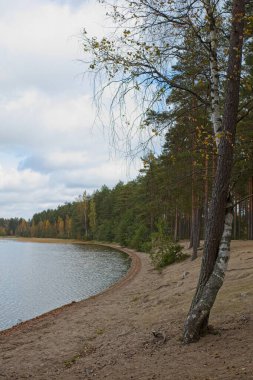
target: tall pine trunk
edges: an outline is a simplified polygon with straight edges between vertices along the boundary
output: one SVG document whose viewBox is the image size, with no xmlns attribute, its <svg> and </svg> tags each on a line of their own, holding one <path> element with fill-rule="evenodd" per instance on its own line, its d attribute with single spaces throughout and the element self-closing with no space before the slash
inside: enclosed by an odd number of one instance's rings
<svg viewBox="0 0 253 380">
<path fill-rule="evenodd" d="M 218 292 L 223 283 L 229 257 L 233 217 L 231 200 L 229 194 L 229 186 L 231 175 L 233 159 L 233 149 L 235 138 L 239 98 L 241 65 L 245 9 L 245 0 L 234 0 L 233 3 L 229 52 L 227 76 L 227 83 L 225 93 L 225 97 L 222 127 L 222 133 L 215 138 L 219 140 L 218 147 L 218 158 L 209 211 L 203 257 L 199 280 L 197 288 L 185 325 L 183 340 L 188 343 L 198 340 L 201 334 L 207 328 L 210 312 L 216 298 Z"/>
<path fill-rule="evenodd" d="M 253 177 L 252 175 L 249 179 L 249 200 L 248 217 L 248 238 L 249 240 L 253 240 L 253 196 L 252 198 L 253 190 Z"/>
<path fill-rule="evenodd" d="M 195 168 L 196 164 L 196 160 L 193 160 L 192 165 L 192 197 L 191 201 L 192 205 L 192 210 L 191 231 L 191 235 L 189 248 L 192 248 L 192 260 L 195 260 L 197 257 L 197 251 L 199 246 L 200 238 L 200 216 L 199 201 L 199 197 L 196 190 L 197 185 Z M 192 152 L 194 152 L 195 147 L 194 145 L 196 144 L 193 144 L 193 148 Z"/>
<path fill-rule="evenodd" d="M 175 218 L 174 233 L 174 241 L 176 242 L 178 239 L 178 209 L 176 206 L 175 214 Z"/>
<path fill-rule="evenodd" d="M 237 238 L 237 205 L 234 209 L 234 216 L 233 231 L 233 239 L 236 240 Z M 236 198 L 234 198 L 235 204 L 236 202 Z"/>
<path fill-rule="evenodd" d="M 194 260 L 197 258 L 197 251 L 199 246 L 200 240 L 200 211 L 199 207 L 193 207 L 192 216 L 192 250 L 193 250 L 191 259 Z"/>
</svg>

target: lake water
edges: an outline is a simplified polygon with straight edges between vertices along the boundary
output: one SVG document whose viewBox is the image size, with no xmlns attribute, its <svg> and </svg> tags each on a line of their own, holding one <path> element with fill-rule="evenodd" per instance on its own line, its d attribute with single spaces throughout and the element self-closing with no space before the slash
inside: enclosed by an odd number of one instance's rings
<svg viewBox="0 0 253 380">
<path fill-rule="evenodd" d="M 0 239 L 0 330 L 8 328 L 22 321 L 27 320 L 63 305 L 84 299 L 100 292 L 121 278 L 127 271 L 130 265 L 130 260 L 128 256 L 112 249 L 99 246 L 75 244 L 62 244 L 19 242 L 19 241 Z"/>
</svg>

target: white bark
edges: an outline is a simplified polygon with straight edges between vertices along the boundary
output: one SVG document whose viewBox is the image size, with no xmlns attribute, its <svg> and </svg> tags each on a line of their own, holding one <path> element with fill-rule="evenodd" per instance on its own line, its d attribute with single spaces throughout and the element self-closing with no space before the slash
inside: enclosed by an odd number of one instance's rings
<svg viewBox="0 0 253 380">
<path fill-rule="evenodd" d="M 215 6 L 213 0 L 203 0 L 207 15 L 209 23 L 210 33 L 209 31 L 210 49 L 210 63 L 211 85 L 211 110 L 212 108 L 211 117 L 217 148 L 218 148 L 220 140 L 220 136 L 222 129 L 222 123 L 220 103 L 219 78 L 219 71 L 217 54 L 218 46 L 217 30 L 216 25 L 214 12 Z"/>
<path fill-rule="evenodd" d="M 228 193 L 228 201 L 226 207 L 226 211 L 224 224 L 224 228 L 220 243 L 216 261 L 212 272 L 202 291 L 201 295 L 198 302 L 193 304 L 187 318 L 185 326 L 184 341 L 185 343 L 189 343 L 198 338 L 198 331 L 200 331 L 203 324 L 208 319 L 210 311 L 215 301 L 217 294 L 223 283 L 230 255 L 230 244 L 232 235 L 233 213 L 233 209 Z M 221 136 L 222 126 L 219 85 L 219 73 L 217 53 L 218 46 L 217 43 L 217 30 L 215 20 L 214 9 L 215 9 L 213 0 L 203 0 L 209 23 L 210 33 L 209 31 L 210 45 L 210 62 L 211 84 L 211 117 L 217 150 L 218 150 Z"/>
<path fill-rule="evenodd" d="M 198 287 L 195 295 L 185 324 L 184 337 L 184 342 L 189 343 L 198 340 L 200 334 L 204 332 L 208 325 L 209 314 L 216 298 L 217 294 L 223 283 L 225 274 L 227 267 L 230 254 L 230 244 L 232 236 L 233 208 L 230 198 L 229 189 L 229 181 L 231 176 L 233 152 L 233 147 L 230 142 L 223 137 L 221 143 L 217 142 L 218 152 L 219 153 L 217 170 L 213 189 L 210 216 L 208 223 L 208 239 L 205 243 L 205 252 L 203 258 Z M 231 142 L 234 141 L 236 132 L 236 124 L 239 101 L 240 77 L 242 56 L 245 8 L 246 0 L 233 0 L 229 55 L 227 74 L 228 80 L 225 95 L 223 118 L 224 129 L 230 132 L 232 137 Z M 223 220 L 223 208 L 226 203 L 223 232 L 220 241 L 218 239 L 220 236 Z M 203 4 L 209 5 L 214 4 L 211 0 L 203 0 Z M 208 20 L 215 23 L 215 19 L 211 13 Z M 215 8 L 211 11 L 214 12 Z"/>
<path fill-rule="evenodd" d="M 215 16 L 214 12 L 215 10 L 215 5 L 213 0 L 203 0 L 209 22 L 210 34 L 209 33 L 210 43 L 210 62 L 211 84 L 211 103 L 212 111 L 211 116 L 216 143 L 217 149 L 218 151 L 221 136 L 222 128 L 222 122 L 220 102 L 219 79 L 218 54 L 218 47 L 217 30 Z M 217 258 L 219 261 L 219 256 L 222 249 L 226 247 L 229 251 L 230 240 L 229 243 L 222 238 L 220 244 L 219 252 Z M 224 229 L 224 234 L 226 229 L 226 220 L 225 222 Z M 233 222 L 233 214 L 231 213 L 232 221 L 231 226 Z M 229 201 L 226 207 L 229 208 Z"/>
<path fill-rule="evenodd" d="M 218 292 L 222 285 L 224 281 L 225 273 L 226 272 L 230 255 L 230 245 L 232 234 L 233 213 L 232 211 L 233 207 L 231 202 L 228 202 L 227 209 L 225 219 L 224 229 L 220 244 L 218 256 L 212 273 L 208 281 L 203 290 L 202 296 L 199 301 L 192 309 L 188 316 L 186 321 L 187 329 L 185 328 L 184 343 L 189 343 L 198 338 L 198 334 L 197 333 L 204 320 L 207 318 L 214 303 Z"/>
</svg>

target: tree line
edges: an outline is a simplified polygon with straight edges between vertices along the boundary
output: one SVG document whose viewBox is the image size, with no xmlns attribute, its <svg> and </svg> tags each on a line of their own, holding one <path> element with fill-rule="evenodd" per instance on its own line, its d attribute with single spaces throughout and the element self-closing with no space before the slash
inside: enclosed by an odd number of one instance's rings
<svg viewBox="0 0 253 380">
<path fill-rule="evenodd" d="M 112 125 L 116 125 L 121 120 L 121 128 L 126 131 L 126 136 L 133 136 L 137 126 L 158 134 L 164 128 L 173 128 L 180 122 L 182 126 L 179 137 L 185 133 L 185 125 L 198 125 L 208 135 L 202 139 L 207 144 L 202 154 L 198 140 L 193 139 L 192 150 L 191 169 L 192 189 L 197 188 L 192 193 L 192 224 L 191 243 L 193 247 L 193 258 L 196 257 L 200 231 L 200 209 L 204 201 L 205 225 L 204 250 L 198 284 L 185 324 L 183 338 L 184 343 L 190 343 L 196 340 L 207 331 L 210 312 L 219 290 L 223 283 L 229 259 L 234 215 L 234 210 L 241 201 L 235 203 L 233 197 L 236 182 L 233 178 L 236 166 L 244 171 L 244 164 L 247 147 L 242 147 L 238 138 L 239 123 L 246 120 L 253 108 L 252 91 L 252 67 L 247 66 L 252 59 L 252 37 L 253 33 L 252 0 L 199 0 L 195 1 L 127 0 L 123 3 L 115 0 L 102 3 L 107 9 L 107 13 L 115 27 L 111 36 L 102 38 L 90 37 L 84 32 L 84 45 L 95 81 L 95 97 L 102 107 L 101 96 L 106 97 L 109 88 L 113 94 L 111 104 Z M 210 130 L 213 138 L 214 152 L 211 196 L 208 197 L 209 189 L 207 175 L 200 185 L 198 180 L 200 171 L 208 173 L 210 160 L 207 139 Z M 140 113 L 139 117 L 128 105 L 133 96 L 138 102 Z M 199 159 L 202 155 L 206 158 L 205 167 Z M 177 225 L 178 213 L 176 208 L 175 224 Z M 204 197 L 201 187 L 205 186 Z M 175 197 L 173 203 L 178 203 Z"/>
<path fill-rule="evenodd" d="M 90 196 L 85 193 L 73 202 L 62 205 L 53 210 L 46 210 L 36 214 L 29 220 L 15 218 L 10 220 L 0 219 L 0 234 L 28 237 L 56 238 L 90 240 L 113 242 L 143 251 L 149 251 L 151 247 L 152 235 L 162 230 L 175 241 L 182 240 L 190 240 L 190 247 L 198 248 L 200 240 L 204 239 L 207 209 L 209 202 L 217 156 L 214 141 L 206 130 L 195 120 L 189 119 L 187 125 L 178 123 L 166 132 L 162 153 L 157 157 L 151 152 L 141 159 L 143 164 L 138 177 L 134 180 L 127 183 L 119 182 L 114 188 L 110 189 L 105 185 Z M 234 209 L 233 239 L 253 239 L 253 218 L 252 195 L 253 178 L 252 174 L 253 150 L 253 132 L 250 128 L 253 121 L 250 117 L 246 123 L 238 129 L 237 139 L 244 147 L 243 157 L 240 150 L 240 156 L 236 158 L 233 173 L 234 186 L 232 191 L 233 201 L 236 205 Z M 193 237 L 198 236 L 195 243 Z M 242 133 L 246 128 L 247 134 Z"/>
<path fill-rule="evenodd" d="M 146 149 L 143 159 L 143 168 L 137 179 L 126 184 L 119 183 L 113 190 L 104 187 L 89 197 L 85 194 L 77 201 L 52 211 L 56 216 L 49 218 L 51 210 L 35 215 L 29 223 L 21 221 L 28 231 L 40 234 L 47 229 L 59 236 L 70 233 L 72 237 L 113 241 L 143 250 L 149 250 L 153 233 L 158 231 L 175 239 L 188 238 L 193 251 L 192 259 L 196 258 L 200 239 L 204 237 L 204 251 L 198 284 L 185 324 L 183 342 L 191 343 L 207 331 L 209 315 L 217 294 L 223 283 L 230 253 L 230 238 L 252 238 L 252 184 L 253 170 L 252 166 L 253 54 L 253 0 L 199 0 L 195 1 L 127 0 L 123 3 L 117 0 L 102 3 L 107 9 L 107 16 L 111 19 L 113 31 L 110 37 L 97 38 L 89 35 L 84 31 L 84 46 L 90 70 L 94 75 L 95 100 L 101 110 L 108 105 L 108 94 L 112 94 L 110 114 L 114 141 L 121 140 L 125 133 L 131 150 L 130 139 L 136 140 L 137 131 L 145 132 L 142 137 L 150 133 L 148 141 L 140 140 L 139 148 L 146 148 L 151 138 L 165 132 L 165 141 L 161 155 L 157 157 Z M 68 213 L 59 213 L 70 208 Z M 131 106 L 134 101 L 136 108 Z"/>
</svg>

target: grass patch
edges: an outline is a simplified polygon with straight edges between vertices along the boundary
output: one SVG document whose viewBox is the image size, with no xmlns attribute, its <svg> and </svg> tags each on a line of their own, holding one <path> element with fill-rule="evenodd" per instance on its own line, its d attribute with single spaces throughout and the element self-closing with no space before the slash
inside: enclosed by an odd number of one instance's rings
<svg viewBox="0 0 253 380">
<path fill-rule="evenodd" d="M 105 329 L 99 328 L 97 329 L 96 330 L 96 335 L 103 335 L 105 333 Z"/>
<path fill-rule="evenodd" d="M 75 355 L 71 358 L 64 361 L 64 366 L 67 368 L 71 368 L 78 360 L 91 354 L 96 351 L 95 347 L 94 347 L 89 344 L 85 344 L 80 352 Z"/>
<path fill-rule="evenodd" d="M 70 368 L 73 364 L 75 364 L 78 359 L 80 359 L 81 356 L 78 354 L 74 356 L 70 359 L 64 361 L 64 364 L 66 368 Z"/>
<path fill-rule="evenodd" d="M 131 300 L 131 302 L 137 302 L 140 298 L 140 297 L 136 295 L 137 296 L 134 296 Z"/>
</svg>

